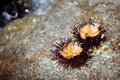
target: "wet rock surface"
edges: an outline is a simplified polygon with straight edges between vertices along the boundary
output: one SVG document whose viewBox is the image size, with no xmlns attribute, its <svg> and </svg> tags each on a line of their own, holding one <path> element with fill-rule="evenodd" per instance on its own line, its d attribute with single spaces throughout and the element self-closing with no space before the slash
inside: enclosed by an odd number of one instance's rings
<svg viewBox="0 0 120 80">
<path fill-rule="evenodd" d="M 72 1 L 66 0 L 61 0 L 55 5 L 53 9 L 43 16 L 36 16 L 22 19 L 18 19 L 14 21 L 11 23 L 0 32 L 0 79 L 5 80 L 108 80 L 119 80 L 120 78 L 120 37 L 120 22 L 119 24 L 120 18 L 120 9 L 119 11 L 120 4 L 119 0 L 111 0 L 107 1 L 101 0 L 70 0 Z M 65 69 L 55 61 L 51 59 L 51 54 L 50 50 L 53 49 L 52 44 L 56 42 L 58 42 L 60 37 L 70 37 L 71 35 L 70 31 L 73 26 L 77 24 L 88 20 L 90 18 L 95 22 L 101 23 L 106 30 L 107 41 L 103 44 L 97 49 L 94 49 L 92 54 L 94 57 L 90 60 L 87 62 L 88 66 L 82 66 L 80 70 L 80 68 L 74 69 Z"/>
</svg>

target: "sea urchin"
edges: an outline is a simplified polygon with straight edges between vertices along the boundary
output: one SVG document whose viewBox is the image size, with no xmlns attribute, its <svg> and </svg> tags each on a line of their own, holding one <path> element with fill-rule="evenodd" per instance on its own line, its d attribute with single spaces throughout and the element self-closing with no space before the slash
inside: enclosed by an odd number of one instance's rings
<svg viewBox="0 0 120 80">
<path fill-rule="evenodd" d="M 61 40 L 61 42 L 54 45 L 55 47 L 56 48 L 52 51 L 54 54 L 53 60 L 54 59 L 58 60 L 58 64 L 59 63 L 65 67 L 69 67 L 74 68 L 80 67 L 82 65 L 86 64 L 86 61 L 90 58 L 92 57 L 89 55 L 89 52 L 83 49 L 78 42 L 72 41 L 72 39 L 63 39 L 65 40 Z"/>
<path fill-rule="evenodd" d="M 83 24 L 78 25 L 78 26 L 73 28 L 72 32 L 73 34 L 73 38 L 74 36 L 75 40 L 81 43 L 82 43 L 82 47 L 85 49 L 88 49 L 94 46 L 97 47 L 101 44 L 100 43 L 105 41 L 105 37 L 104 34 L 105 30 L 102 29 L 101 25 L 97 23 L 93 23 L 90 21 L 91 22 L 86 23 L 88 22 L 84 22 Z"/>
</svg>

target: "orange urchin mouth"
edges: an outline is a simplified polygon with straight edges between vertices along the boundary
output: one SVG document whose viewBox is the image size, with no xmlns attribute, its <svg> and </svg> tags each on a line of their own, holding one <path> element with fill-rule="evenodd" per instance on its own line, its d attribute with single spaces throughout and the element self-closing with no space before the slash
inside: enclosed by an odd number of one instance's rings
<svg viewBox="0 0 120 80">
<path fill-rule="evenodd" d="M 79 29 L 79 33 L 80 33 L 82 39 L 86 39 L 88 37 L 94 37 L 98 35 L 100 31 L 99 32 L 99 28 L 100 24 L 92 23 L 94 24 L 87 24 L 84 26 L 82 27 L 84 28 Z"/>
<path fill-rule="evenodd" d="M 63 46 L 62 51 L 61 49 L 61 54 L 64 58 L 69 59 L 74 57 L 75 56 L 81 55 L 79 54 L 82 52 L 82 48 L 75 42 L 76 43 L 71 42 L 71 43 L 66 44 L 68 45 Z"/>
</svg>

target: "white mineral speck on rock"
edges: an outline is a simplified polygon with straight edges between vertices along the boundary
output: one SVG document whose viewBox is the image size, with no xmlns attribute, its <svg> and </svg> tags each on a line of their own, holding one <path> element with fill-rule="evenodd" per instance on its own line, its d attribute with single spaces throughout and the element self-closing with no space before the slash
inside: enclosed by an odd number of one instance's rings
<svg viewBox="0 0 120 80">
<path fill-rule="evenodd" d="M 33 19 L 33 23 L 37 22 L 36 21 L 36 19 Z"/>
<path fill-rule="evenodd" d="M 74 5 L 78 5 L 78 3 L 76 2 L 69 2 L 69 5 L 73 6 Z"/>
</svg>

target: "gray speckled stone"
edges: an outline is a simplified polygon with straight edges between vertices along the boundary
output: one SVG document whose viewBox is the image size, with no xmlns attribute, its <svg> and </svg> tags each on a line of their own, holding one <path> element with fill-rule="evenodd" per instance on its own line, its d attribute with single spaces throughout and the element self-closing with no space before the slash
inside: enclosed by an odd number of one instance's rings
<svg viewBox="0 0 120 80">
<path fill-rule="evenodd" d="M 16 20 L 10 24 L 1 32 L 0 33 L 0 65 L 0 79 L 5 80 L 119 80 L 120 78 L 120 37 L 120 22 L 119 24 L 120 18 L 120 9 L 119 11 L 120 4 L 119 0 L 88 0 L 70 0 L 72 1 L 66 0 L 61 0 L 55 5 L 53 9 L 43 16 L 36 16 L 23 19 L 20 19 Z M 51 59 L 51 54 L 53 54 L 49 51 L 53 48 L 52 45 L 53 43 L 58 42 L 60 37 L 69 37 L 71 36 L 70 32 L 72 27 L 78 23 L 80 23 L 89 19 L 89 18 L 93 19 L 93 21 L 102 23 L 107 32 L 106 31 L 107 41 L 99 48 L 94 50 L 92 54 L 90 54 L 94 56 L 91 60 L 87 62 L 88 66 L 82 66 L 81 69 L 65 69 L 61 66 L 55 61 Z"/>
</svg>

